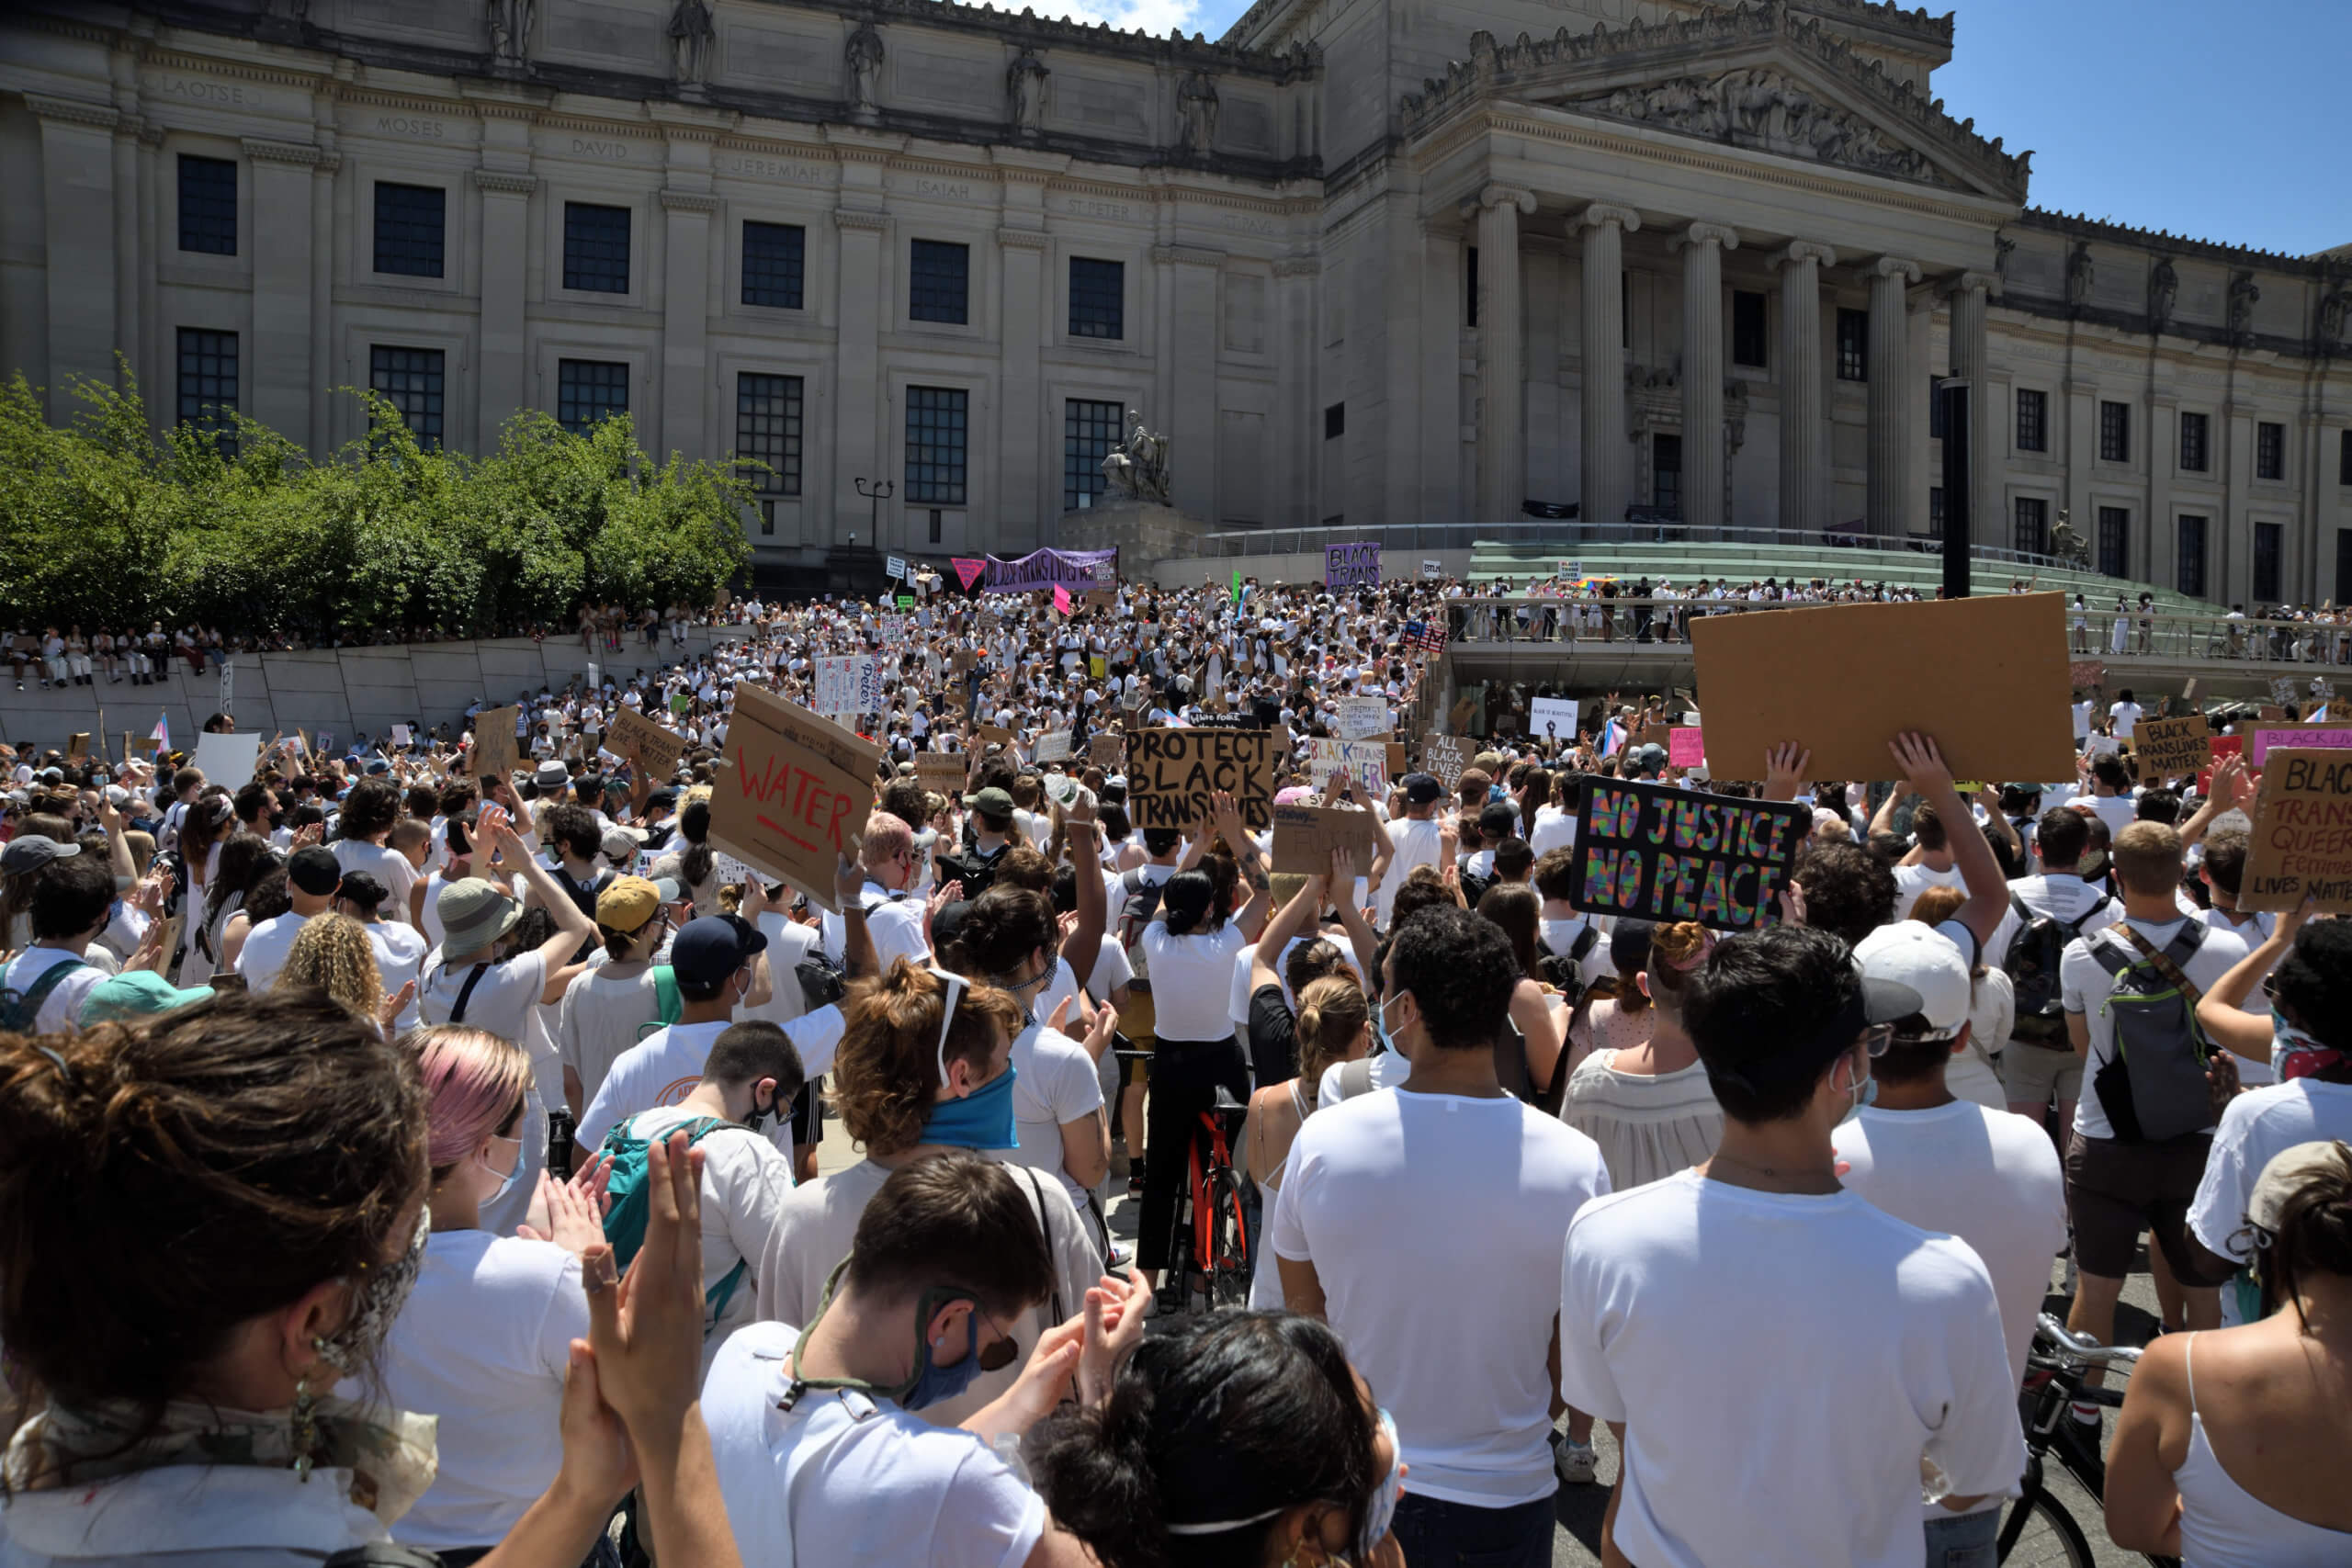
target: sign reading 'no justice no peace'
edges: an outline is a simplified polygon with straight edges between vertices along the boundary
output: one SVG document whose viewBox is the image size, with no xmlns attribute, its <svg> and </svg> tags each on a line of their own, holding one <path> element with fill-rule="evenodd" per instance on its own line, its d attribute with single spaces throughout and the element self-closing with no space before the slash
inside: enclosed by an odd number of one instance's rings
<svg viewBox="0 0 2352 1568">
<path fill-rule="evenodd" d="M 1665 922 L 1692 920 L 1717 930 L 1751 930 L 1770 922 L 1777 892 L 1788 884 L 1796 853 L 1812 823 L 1811 810 L 1792 804 L 1736 799 L 1658 785 L 1588 775 L 1582 781 L 1570 902 L 1578 910 Z"/>
</svg>

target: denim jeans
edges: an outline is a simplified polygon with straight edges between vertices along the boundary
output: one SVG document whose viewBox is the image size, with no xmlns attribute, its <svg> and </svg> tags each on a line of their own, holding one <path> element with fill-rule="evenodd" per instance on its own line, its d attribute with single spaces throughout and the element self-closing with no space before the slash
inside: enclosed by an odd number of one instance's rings
<svg viewBox="0 0 2352 1568">
<path fill-rule="evenodd" d="M 1996 1559 L 1996 1538 L 2003 1509 L 1998 1506 L 1980 1511 L 1957 1515 L 1946 1513 L 1925 1522 L 1926 1568 L 1993 1568 Z"/>
<path fill-rule="evenodd" d="M 1486 1508 L 1407 1494 L 1399 1503 L 1393 1529 L 1409 1568 L 1550 1568 L 1555 1521 L 1553 1499 L 1549 1496 L 1527 1504 L 1503 1508 Z"/>
</svg>

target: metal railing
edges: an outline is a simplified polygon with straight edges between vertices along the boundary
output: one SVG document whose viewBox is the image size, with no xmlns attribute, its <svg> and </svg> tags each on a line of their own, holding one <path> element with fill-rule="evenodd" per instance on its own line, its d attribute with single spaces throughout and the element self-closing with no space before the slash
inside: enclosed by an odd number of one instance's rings
<svg viewBox="0 0 2352 1568">
<path fill-rule="evenodd" d="M 1386 551 L 1466 549 L 1482 543 L 1567 551 L 1589 545 L 1746 545 L 1937 555 L 1942 550 L 1942 539 L 1931 535 L 1876 536 L 1863 532 L 1859 523 L 1821 529 L 1735 526 L 1694 527 L 1672 521 L 1585 523 L 1571 519 L 1528 519 L 1481 523 L 1342 525 L 1216 531 L 1200 536 L 1198 554 L 1204 557 L 1312 553 L 1336 543 L 1379 542 Z M 2068 570 L 2068 564 L 2052 556 L 1974 544 L 1969 549 L 1973 560 L 2033 570 Z"/>
<path fill-rule="evenodd" d="M 1813 607 L 1803 602 L 1641 598 L 1547 593 L 1460 598 L 1444 601 L 1450 647 L 1530 643 L 1687 643 L 1689 621 L 1707 615 Z M 2069 653 L 2077 660 L 2222 660 L 2279 665 L 2352 666 L 2352 617 L 2339 624 L 2167 613 L 2129 614 L 2119 637 L 2116 615 L 2092 612 L 2079 618 L 2068 612 Z"/>
</svg>

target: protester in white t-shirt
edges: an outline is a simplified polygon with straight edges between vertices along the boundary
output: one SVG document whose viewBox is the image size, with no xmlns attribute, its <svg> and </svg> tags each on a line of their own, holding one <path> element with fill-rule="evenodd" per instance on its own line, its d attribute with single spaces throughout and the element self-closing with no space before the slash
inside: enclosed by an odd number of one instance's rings
<svg viewBox="0 0 2352 1568">
<path fill-rule="evenodd" d="M 340 836 L 330 848 L 340 869 L 369 871 L 387 889 L 398 918 L 408 919 L 411 908 L 411 891 L 419 875 L 414 861 L 386 842 L 401 814 L 401 799 L 398 786 L 383 777 L 370 777 L 355 785 L 343 802 L 338 828 Z"/>
<path fill-rule="evenodd" d="M 867 911 L 867 925 L 876 949 L 877 970 L 885 970 L 900 956 L 921 963 L 929 950 L 923 932 L 923 902 L 909 894 L 920 867 L 911 829 L 901 818 L 878 810 L 866 818 L 859 855 L 867 876 L 857 897 Z M 844 960 L 843 917 L 828 911 L 822 920 L 826 955 L 837 964 Z"/>
<path fill-rule="evenodd" d="M 1441 867 L 1445 857 L 1444 842 L 1452 836 L 1450 824 L 1440 820 L 1445 810 L 1446 792 L 1437 779 L 1428 773 L 1414 773 L 1397 782 L 1391 797 L 1392 818 L 1380 829 L 1385 840 L 1384 851 L 1374 852 L 1374 929 L 1388 931 L 1396 893 L 1412 871 L 1420 865 Z M 1401 802 L 1403 816 L 1396 817 L 1393 810 Z"/>
<path fill-rule="evenodd" d="M 1402 1042 L 1414 1065 L 1408 1083 L 1318 1110 L 1294 1140 L 1268 1235 L 1290 1308 L 1328 1318 L 1393 1416 L 1413 1483 L 1397 1514 L 1396 1533 L 1407 1560 L 1449 1561 L 1474 1541 L 1503 1562 L 1548 1562 L 1553 1529 L 1550 1391 L 1542 1373 L 1555 1323 L 1550 1299 L 1510 1289 L 1463 1290 L 1463 1281 L 1523 1280 L 1556 1269 L 1568 1223 L 1587 1201 L 1608 1190 L 1608 1178 L 1593 1141 L 1503 1092 L 1492 1056 L 1520 973 L 1509 941 L 1498 926 L 1444 905 L 1414 913 L 1397 927 L 1385 964 L 1381 1032 Z"/>
<path fill-rule="evenodd" d="M 1568 1232 L 1561 1307 L 1561 1395 L 1618 1428 L 1623 1463 L 1602 1547 L 1646 1568 L 1835 1562 L 1855 1568 L 1914 1568 L 1923 1560 L 1918 1506 L 1928 1461 L 1939 1478 L 1945 1514 L 1975 1515 L 2010 1491 L 2026 1461 L 1997 1297 L 1984 1265 L 1964 1243 L 1904 1224 L 1839 1185 L 1831 1129 L 1869 1093 L 1868 1057 L 1894 1023 L 1920 1012 L 1917 992 L 1865 979 L 1844 942 L 1821 930 L 1777 926 L 1721 940 L 1693 976 L 1683 1016 L 1725 1115 L 1721 1143 L 1707 1165 L 1588 1205 Z M 1836 1499 L 1834 1506 L 1788 1506 L 1794 1498 Z M 1753 1310 L 1725 1311 L 1727 1287 Z"/>
<path fill-rule="evenodd" d="M 647 1110 L 680 1104 L 703 1080 L 710 1049 L 733 1021 L 735 1008 L 753 985 L 755 961 L 766 948 L 766 938 L 739 915 L 721 914 L 692 920 L 680 930 L 672 946 L 671 965 L 683 1006 L 678 1021 L 648 1035 L 617 1057 L 580 1118 L 577 1137 L 583 1147 L 595 1147 L 616 1123 Z M 775 1129 L 782 1152 L 790 1153 L 788 1126 Z"/>
<path fill-rule="evenodd" d="M 113 879 L 106 867 L 74 845 L 26 836 L 9 845 L 18 864 L 10 868 L 17 875 L 33 879 L 29 902 L 31 944 L 0 969 L 0 990 L 17 993 L 22 1006 L 38 1001 L 29 1032 L 56 1032 L 76 1027 L 88 995 L 110 976 L 106 967 L 90 963 L 85 954 L 107 926 L 114 897 Z M 151 955 L 143 966 L 153 967 L 158 960 Z"/>
<path fill-rule="evenodd" d="M 250 991 L 266 990 L 274 984 L 300 930 L 311 919 L 333 908 L 344 873 L 334 854 L 324 847 L 311 846 L 296 851 L 287 864 L 287 889 L 291 910 L 252 925 L 246 932 L 233 964 Z M 394 991 L 403 980 L 391 980 L 387 988 Z M 415 975 L 413 965 L 404 979 Z"/>
<path fill-rule="evenodd" d="M 611 1066 L 661 1019 L 662 995 L 652 957 L 671 931 L 666 912 L 679 893 L 675 883 L 659 884 L 634 875 L 616 878 L 596 897 L 595 919 L 605 960 L 572 976 L 558 1004 L 551 1032 L 561 1066 L 565 1100 L 576 1118 L 597 1095 Z"/>
</svg>

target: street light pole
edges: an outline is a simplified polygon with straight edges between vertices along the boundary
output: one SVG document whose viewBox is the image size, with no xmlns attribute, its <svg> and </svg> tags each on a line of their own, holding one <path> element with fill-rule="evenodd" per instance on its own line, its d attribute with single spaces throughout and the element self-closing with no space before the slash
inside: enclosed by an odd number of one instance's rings
<svg viewBox="0 0 2352 1568">
<path fill-rule="evenodd" d="M 857 494 L 870 502 L 869 532 L 875 547 L 879 548 L 878 506 L 881 500 L 888 499 L 895 492 L 895 481 L 886 480 L 870 481 L 860 476 L 853 480 Z"/>
</svg>

